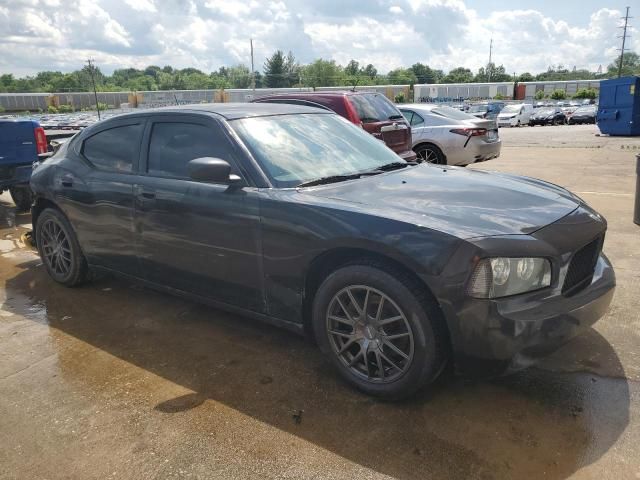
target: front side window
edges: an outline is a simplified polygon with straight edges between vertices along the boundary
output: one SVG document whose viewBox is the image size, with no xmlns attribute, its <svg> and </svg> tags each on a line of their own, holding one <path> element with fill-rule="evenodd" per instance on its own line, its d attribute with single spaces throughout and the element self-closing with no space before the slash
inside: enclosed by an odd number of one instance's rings
<svg viewBox="0 0 640 480">
<path fill-rule="evenodd" d="M 348 175 L 371 170 L 390 163 L 403 162 L 398 156 L 383 143 L 361 129 L 335 114 L 291 114 L 233 120 L 229 122 L 252 153 L 275 187 L 283 188 L 292 187 L 314 179 L 336 175 Z"/>
<path fill-rule="evenodd" d="M 231 163 L 231 148 L 229 142 L 220 129 L 195 123 L 169 122 L 163 122 L 153 124 L 149 148 L 147 171 L 150 175 L 164 177 L 188 179 L 187 163 L 195 158 L 209 157 L 220 158 Z"/>
<path fill-rule="evenodd" d="M 98 169 L 112 172 L 127 173 L 131 173 L 133 169 L 133 161 L 138 156 L 143 126 L 142 124 L 136 124 L 112 128 L 99 132 L 84 141 L 82 151 L 84 157 L 92 163 Z"/>
</svg>

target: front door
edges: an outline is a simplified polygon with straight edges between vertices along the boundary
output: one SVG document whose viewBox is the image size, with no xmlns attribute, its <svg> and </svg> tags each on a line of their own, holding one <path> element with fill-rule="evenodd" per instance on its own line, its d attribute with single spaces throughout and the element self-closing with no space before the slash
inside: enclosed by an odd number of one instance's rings
<svg viewBox="0 0 640 480">
<path fill-rule="evenodd" d="M 135 186 L 136 203 L 135 222 L 138 236 L 137 249 L 142 278 L 155 283 L 259 312 L 265 311 L 260 240 L 259 198 L 248 188 L 193 181 L 187 175 L 187 163 L 194 158 L 211 157 L 224 159 L 230 163 L 235 174 L 241 175 L 236 163 L 240 154 L 220 123 L 216 119 L 190 114 L 172 114 L 153 117 L 147 128 L 143 164 Z"/>
</svg>

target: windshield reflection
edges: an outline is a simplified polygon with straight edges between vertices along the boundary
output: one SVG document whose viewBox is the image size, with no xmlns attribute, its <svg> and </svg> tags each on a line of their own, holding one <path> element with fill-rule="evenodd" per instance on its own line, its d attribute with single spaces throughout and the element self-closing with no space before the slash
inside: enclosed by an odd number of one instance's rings
<svg viewBox="0 0 640 480">
<path fill-rule="evenodd" d="M 404 162 L 383 143 L 356 126 L 334 114 L 295 114 L 241 119 L 230 122 L 232 126 L 245 143 L 274 185 L 281 188 L 294 186 L 319 178 L 337 175 L 347 175 L 371 170 L 393 162 Z"/>
</svg>

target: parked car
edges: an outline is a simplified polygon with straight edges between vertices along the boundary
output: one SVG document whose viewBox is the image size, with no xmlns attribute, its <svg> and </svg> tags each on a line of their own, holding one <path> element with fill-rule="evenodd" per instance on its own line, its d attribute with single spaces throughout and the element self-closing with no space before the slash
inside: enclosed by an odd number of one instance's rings
<svg viewBox="0 0 640 480">
<path fill-rule="evenodd" d="M 468 111 L 468 113 L 479 118 L 490 119 L 495 119 L 504 107 L 506 103 L 502 102 L 489 102 L 487 103 L 483 103 L 471 105 Z"/>
<path fill-rule="evenodd" d="M 596 124 L 597 108 L 595 105 L 588 105 L 586 106 L 582 106 L 577 108 L 569 118 L 568 121 L 569 124 Z"/>
<path fill-rule="evenodd" d="M 383 95 L 375 92 L 304 92 L 268 95 L 252 100 L 255 103 L 282 103 L 311 106 L 330 110 L 335 112 L 384 142 L 403 159 L 411 161 L 416 159 L 415 153 L 411 149 L 412 142 L 411 135 L 411 130 L 396 106 Z"/>
<path fill-rule="evenodd" d="M 556 107 L 542 107 L 542 108 L 535 110 L 530 119 L 530 126 L 541 125 L 558 125 L 566 123 L 566 117 L 560 108 Z"/>
<path fill-rule="evenodd" d="M 500 155 L 501 143 L 495 123 L 489 120 L 480 119 L 450 107 L 431 104 L 409 104 L 400 106 L 400 110 L 410 124 L 412 129 L 413 149 L 421 161 L 439 164 L 465 166 L 472 163 L 496 158 Z"/>
<path fill-rule="evenodd" d="M 38 155 L 47 153 L 47 140 L 44 129 L 35 120 L 14 118 L 0 120 L 0 194 L 8 189 L 18 211 L 28 211 L 32 203 L 32 197 L 29 182 L 32 169 L 32 164 L 38 160 Z"/>
<path fill-rule="evenodd" d="M 210 104 L 167 108 L 127 114 L 92 125 L 64 144 L 53 157 L 36 167 L 30 181 L 36 197 L 32 212 L 35 240 L 47 273 L 58 283 L 71 287 L 85 281 L 91 269 L 111 271 L 166 292 L 178 294 L 314 336 L 322 351 L 345 379 L 368 394 L 389 398 L 402 398 L 434 380 L 450 359 L 460 371 L 492 373 L 521 367 L 560 346 L 603 316 L 616 286 L 613 268 L 601 251 L 607 222 L 575 195 L 557 186 L 532 178 L 406 162 L 373 137 L 337 115 L 316 108 L 268 104 Z"/>
<path fill-rule="evenodd" d="M 510 104 L 505 106 L 497 116 L 497 123 L 498 127 L 507 127 L 505 126 L 513 127 L 525 125 L 528 125 L 531 116 L 533 112 L 533 105 L 521 103 L 523 104 Z"/>
</svg>

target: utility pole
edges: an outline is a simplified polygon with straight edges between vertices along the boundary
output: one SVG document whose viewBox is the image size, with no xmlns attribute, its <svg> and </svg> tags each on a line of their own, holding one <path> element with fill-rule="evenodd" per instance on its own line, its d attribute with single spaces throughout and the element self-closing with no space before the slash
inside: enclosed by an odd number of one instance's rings
<svg viewBox="0 0 640 480">
<path fill-rule="evenodd" d="M 250 42 L 251 60 L 251 87 L 254 92 L 255 90 L 255 82 L 254 61 L 254 54 L 252 38 L 250 38 Z"/>
<path fill-rule="evenodd" d="M 487 67 L 487 82 L 490 82 L 491 78 L 491 73 L 492 53 L 492 45 L 493 41 L 491 36 L 490 44 L 489 59 L 489 61 Z"/>
<path fill-rule="evenodd" d="M 93 60 L 91 58 L 87 60 L 87 61 L 91 78 L 94 94 L 95 102 L 99 120 L 101 119 L 99 106 L 97 94 L 96 83 L 95 81 Z"/>
<path fill-rule="evenodd" d="M 622 36 L 617 37 L 622 39 L 622 46 L 620 50 L 621 51 L 620 58 L 618 73 L 618 78 L 620 78 L 622 73 L 623 64 L 623 60 L 625 49 L 625 43 L 627 36 L 627 30 L 628 22 L 629 18 L 634 18 L 629 16 L 629 11 L 630 7 L 626 6 L 626 15 L 622 18 L 624 21 L 624 25 L 618 28 L 623 28 L 623 32 Z"/>
</svg>

